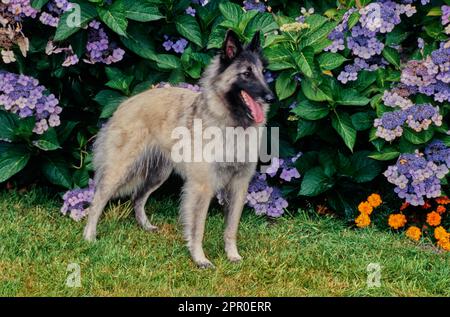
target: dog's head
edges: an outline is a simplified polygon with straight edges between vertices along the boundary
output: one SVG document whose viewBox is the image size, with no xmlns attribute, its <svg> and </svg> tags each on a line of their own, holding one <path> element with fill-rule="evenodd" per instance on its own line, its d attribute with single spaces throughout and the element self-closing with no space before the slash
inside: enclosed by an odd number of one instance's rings
<svg viewBox="0 0 450 317">
<path fill-rule="evenodd" d="M 274 95 L 266 83 L 263 72 L 264 68 L 266 62 L 262 56 L 260 42 L 260 31 L 256 32 L 249 44 L 245 46 L 241 43 L 238 37 L 233 31 L 229 30 L 226 35 L 224 43 L 218 58 L 214 61 L 217 65 L 214 66 L 215 71 L 212 87 L 215 91 L 226 104 L 231 115 L 236 123 L 241 126 L 247 127 L 253 125 L 257 125 L 264 124 L 266 120 L 266 114 L 269 104 L 274 101 Z"/>
</svg>

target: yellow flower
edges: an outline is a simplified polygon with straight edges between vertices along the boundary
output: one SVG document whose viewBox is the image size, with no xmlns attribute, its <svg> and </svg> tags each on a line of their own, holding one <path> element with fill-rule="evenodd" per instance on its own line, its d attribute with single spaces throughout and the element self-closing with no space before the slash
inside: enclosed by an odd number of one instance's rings
<svg viewBox="0 0 450 317">
<path fill-rule="evenodd" d="M 374 193 L 370 195 L 367 200 L 370 205 L 374 208 L 375 208 L 381 205 L 382 201 L 382 200 L 379 194 Z"/>
<path fill-rule="evenodd" d="M 362 213 L 369 215 L 372 213 L 373 209 L 372 205 L 369 202 L 365 201 L 366 202 L 361 202 L 358 206 L 358 211 L 360 211 Z"/>
<path fill-rule="evenodd" d="M 438 226 L 441 222 L 441 217 L 438 212 L 433 211 L 427 214 L 426 222 L 430 225 L 433 226 Z"/>
<path fill-rule="evenodd" d="M 450 240 L 449 238 L 445 238 L 445 239 L 438 240 L 437 245 L 443 249 L 447 251 L 450 251 Z"/>
<path fill-rule="evenodd" d="M 306 23 L 295 22 L 291 23 L 283 24 L 280 28 L 281 31 L 286 32 L 297 32 L 303 29 L 309 28 L 310 26 Z"/>
<path fill-rule="evenodd" d="M 388 222 L 389 226 L 393 228 L 393 229 L 397 229 L 404 226 L 405 225 L 407 221 L 405 216 L 402 214 L 391 214 L 389 217 Z"/>
<path fill-rule="evenodd" d="M 415 241 L 418 241 L 420 239 L 421 235 L 421 231 L 418 227 L 414 226 L 410 226 L 407 230 L 406 233 L 407 237 Z"/>
<path fill-rule="evenodd" d="M 437 240 L 441 240 L 446 239 L 449 237 L 449 233 L 441 226 L 437 227 L 436 227 L 434 231 L 434 235 Z"/>
<path fill-rule="evenodd" d="M 362 228 L 369 226 L 371 222 L 370 218 L 367 214 L 363 213 L 361 213 L 355 220 L 357 227 Z"/>
</svg>

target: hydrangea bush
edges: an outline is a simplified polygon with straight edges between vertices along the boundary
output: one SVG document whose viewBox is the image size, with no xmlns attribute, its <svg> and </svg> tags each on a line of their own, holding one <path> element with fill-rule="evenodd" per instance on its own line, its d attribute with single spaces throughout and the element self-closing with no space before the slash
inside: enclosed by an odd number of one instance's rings
<svg viewBox="0 0 450 317">
<path fill-rule="evenodd" d="M 367 224 L 367 218 L 358 211 L 359 200 L 374 192 L 383 194 L 384 205 L 390 205 L 399 215 L 402 202 L 418 207 L 448 194 L 448 180 L 450 136 L 448 124 L 450 99 L 450 0 L 359 0 L 327 1 L 250 0 L 242 1 L 214 0 L 142 0 L 0 0 L 0 181 L 18 185 L 31 183 L 52 184 L 59 191 L 70 190 L 64 197 L 63 213 L 68 213 L 75 219 L 81 219 L 94 191 L 91 148 L 96 133 L 124 99 L 145 90 L 172 85 L 199 91 L 197 84 L 202 72 L 221 45 L 227 29 L 232 29 L 245 41 L 249 41 L 257 30 L 262 32 L 263 52 L 269 61 L 264 77 L 279 97 L 269 112 L 269 125 L 280 127 L 281 154 L 264 173 L 257 172 L 248 190 L 247 205 L 257 213 L 273 217 L 280 217 L 286 209 L 294 210 L 306 202 L 329 208 L 352 222 L 358 217 L 358 223 Z M 401 216 L 395 216 L 392 221 L 402 224 Z M 418 236 L 412 228 L 411 235 Z"/>
</svg>

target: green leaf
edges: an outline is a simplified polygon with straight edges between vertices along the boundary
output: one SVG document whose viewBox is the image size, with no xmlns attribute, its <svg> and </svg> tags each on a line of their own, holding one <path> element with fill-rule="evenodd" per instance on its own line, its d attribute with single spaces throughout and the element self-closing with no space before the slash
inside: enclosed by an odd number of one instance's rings
<svg viewBox="0 0 450 317">
<path fill-rule="evenodd" d="M 336 112 L 332 117 L 332 126 L 338 133 L 342 138 L 349 149 L 352 151 L 356 141 L 356 136 L 357 132 L 353 126 L 349 114 L 342 112 L 338 113 Z"/>
<path fill-rule="evenodd" d="M 124 10 L 124 15 L 129 19 L 141 22 L 146 22 L 158 20 L 164 18 L 164 17 L 160 12 L 158 8 L 153 3 L 143 1 L 127 0 L 122 1 Z M 117 5 L 117 1 L 114 5 Z"/>
<path fill-rule="evenodd" d="M 100 118 L 109 118 L 115 111 L 121 103 L 127 99 L 127 98 L 118 92 L 110 90 L 101 90 L 94 98 L 94 100 L 99 103 L 103 107 L 100 115 Z"/>
<path fill-rule="evenodd" d="M 360 94 L 357 90 L 351 88 L 349 89 L 342 89 L 337 91 L 336 103 L 341 105 L 354 106 L 363 106 L 367 105 L 370 101 L 370 99 Z"/>
<path fill-rule="evenodd" d="M 351 177 L 355 182 L 359 183 L 368 182 L 372 180 L 381 173 L 382 166 L 379 162 L 368 157 L 370 151 L 358 151 L 353 154 L 350 161 L 351 171 Z"/>
<path fill-rule="evenodd" d="M 316 167 L 309 170 L 305 173 L 302 181 L 300 190 L 299 195 L 310 196 L 316 196 L 332 188 L 334 184 L 333 180 L 328 177 L 320 167 Z"/>
<path fill-rule="evenodd" d="M 28 162 L 30 158 L 30 152 L 24 146 L 15 144 L 5 143 L 0 142 L 0 182 L 4 182 L 24 168 Z"/>
<path fill-rule="evenodd" d="M 5 141 L 10 142 L 14 141 L 16 135 L 15 133 L 17 126 L 17 121 L 19 120 L 16 115 L 0 110 L 0 141 Z"/>
<path fill-rule="evenodd" d="M 134 76 L 132 75 L 127 75 L 123 73 L 120 69 L 113 67 L 106 67 L 105 70 L 107 76 L 109 80 L 105 85 L 111 88 L 119 90 L 124 93 L 124 94 L 129 95 L 130 90 L 130 86 L 133 80 L 134 80 Z"/>
<path fill-rule="evenodd" d="M 306 136 L 313 135 L 318 130 L 319 126 L 318 122 L 314 121 L 299 119 L 297 125 L 297 133 L 295 138 L 295 142 L 296 141 Z"/>
<path fill-rule="evenodd" d="M 40 11 L 43 7 L 45 5 L 46 5 L 49 0 L 32 0 L 31 5 L 34 9 L 36 9 Z"/>
<path fill-rule="evenodd" d="M 390 148 L 383 149 L 383 151 L 381 152 L 373 152 L 368 155 L 368 157 L 369 157 L 376 160 L 384 161 L 391 160 L 397 158 L 400 154 L 401 153 L 394 148 L 390 147 Z"/>
<path fill-rule="evenodd" d="M 361 131 L 366 130 L 372 127 L 375 117 L 372 112 L 359 112 L 357 113 L 356 113 L 351 116 L 351 120 L 353 125 L 357 131 Z"/>
<path fill-rule="evenodd" d="M 312 120 L 318 120 L 323 118 L 327 116 L 329 112 L 329 109 L 327 105 L 319 103 L 315 103 L 308 100 L 303 100 L 291 111 L 303 119 Z"/>
<path fill-rule="evenodd" d="M 310 47 L 306 47 L 297 55 L 296 62 L 299 68 L 304 75 L 308 77 L 312 77 L 313 76 L 314 50 Z"/>
<path fill-rule="evenodd" d="M 184 37 L 199 46 L 203 48 L 202 36 L 201 32 L 200 27 L 196 19 L 190 15 L 185 14 L 183 15 L 179 15 L 176 19 L 175 23 L 177 31 Z"/>
<path fill-rule="evenodd" d="M 42 150 L 47 151 L 52 151 L 61 148 L 58 139 L 55 128 L 51 128 L 45 132 L 39 139 L 32 142 L 33 145 Z"/>
<path fill-rule="evenodd" d="M 56 30 L 54 38 L 54 41 L 63 41 L 76 32 L 81 28 L 87 27 L 87 24 L 97 16 L 97 12 L 95 7 L 87 3 L 81 2 L 78 4 L 80 8 L 80 12 L 77 12 L 77 7 L 64 13 L 61 17 Z M 76 20 L 80 17 L 79 21 Z"/>
<path fill-rule="evenodd" d="M 313 101 L 332 101 L 332 98 L 320 88 L 318 84 L 315 80 L 309 78 L 305 78 L 302 80 L 301 87 L 302 91 L 307 98 Z"/>
<path fill-rule="evenodd" d="M 400 56 L 398 52 L 393 48 L 389 47 L 385 47 L 382 52 L 383 57 L 390 63 L 396 67 L 396 68 L 400 68 Z"/>
<path fill-rule="evenodd" d="M 75 127 L 79 122 L 69 121 L 64 120 L 61 124 L 60 126 L 56 127 L 56 131 L 58 136 L 58 139 L 62 145 L 67 139 L 68 139 L 72 132 Z"/>
<path fill-rule="evenodd" d="M 179 58 L 173 55 L 167 54 L 157 54 L 154 60 L 157 62 L 157 66 L 162 69 L 167 70 L 173 69 L 177 69 L 181 67 L 181 64 Z"/>
<path fill-rule="evenodd" d="M 60 156 L 53 155 L 45 157 L 41 163 L 41 170 L 45 177 L 53 184 L 61 186 L 67 188 L 71 188 L 72 182 L 70 172 L 68 167 L 68 163 Z"/>
<path fill-rule="evenodd" d="M 207 49 L 218 48 L 222 46 L 225 37 L 226 31 L 227 30 L 223 28 L 218 26 L 212 27 L 212 31 L 209 36 L 207 45 Z M 220 17 L 218 19 L 220 22 Z"/>
<path fill-rule="evenodd" d="M 323 52 L 318 58 L 319 66 L 324 70 L 332 70 L 342 65 L 347 59 L 341 55 L 337 53 L 327 52 Z"/>
<path fill-rule="evenodd" d="M 219 4 L 219 9 L 222 14 L 225 18 L 225 19 L 230 21 L 237 27 L 239 23 L 242 18 L 244 12 L 241 6 L 238 5 L 234 3 L 228 2 L 223 2 Z"/>
<path fill-rule="evenodd" d="M 138 25 L 134 24 L 129 27 L 128 33 L 128 37 L 120 37 L 121 41 L 125 46 L 127 48 L 139 56 L 147 59 L 154 60 L 156 56 L 153 41 L 150 35 L 148 34 L 143 25 Z"/>
<path fill-rule="evenodd" d="M 128 22 L 123 11 L 118 8 L 113 6 L 109 9 L 105 9 L 97 6 L 97 11 L 100 18 L 109 28 L 119 35 L 127 37 L 126 29 L 127 29 Z"/>
<path fill-rule="evenodd" d="M 260 13 L 262 14 L 257 14 L 255 17 L 250 20 L 246 27 L 244 32 L 245 36 L 249 39 L 253 36 L 255 32 L 259 30 L 263 34 L 268 33 L 274 30 L 278 29 L 278 26 L 274 19 L 272 15 L 268 13 Z"/>
<path fill-rule="evenodd" d="M 352 13 L 348 19 L 347 25 L 349 29 L 353 28 L 359 20 L 361 15 L 360 14 L 358 11 L 356 11 Z"/>
<path fill-rule="evenodd" d="M 419 132 L 414 131 L 409 128 L 405 128 L 403 134 L 402 138 L 403 137 L 408 141 L 413 144 L 418 145 L 426 143 L 432 139 L 434 134 L 434 133 L 433 129 L 430 129 Z"/>
<path fill-rule="evenodd" d="M 289 97 L 295 92 L 296 88 L 296 82 L 292 77 L 290 72 L 282 72 L 277 78 L 276 80 L 275 87 L 276 92 L 279 98 L 280 101 Z"/>
<path fill-rule="evenodd" d="M 337 24 L 337 22 L 333 21 L 329 21 L 316 30 L 312 29 L 310 24 L 310 29 L 306 31 L 306 33 L 301 37 L 299 50 L 307 46 L 311 46 L 314 50 L 316 53 L 317 51 L 316 49 L 320 43 L 324 40 L 327 40 L 327 37 L 330 32 L 334 29 Z M 307 20 L 306 23 L 308 23 Z"/>
</svg>

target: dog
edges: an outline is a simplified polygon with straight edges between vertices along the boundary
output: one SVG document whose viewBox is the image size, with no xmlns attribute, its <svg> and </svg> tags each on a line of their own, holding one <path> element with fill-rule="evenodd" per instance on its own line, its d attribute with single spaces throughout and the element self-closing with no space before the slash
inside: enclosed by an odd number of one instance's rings
<svg viewBox="0 0 450 317">
<path fill-rule="evenodd" d="M 194 119 L 202 119 L 203 128 L 216 126 L 223 131 L 228 127 L 260 127 L 265 125 L 267 112 L 270 104 L 274 101 L 274 95 L 266 83 L 263 72 L 265 64 L 260 43 L 260 33 L 256 32 L 249 44 L 245 46 L 233 31 L 228 29 L 222 48 L 205 70 L 200 82 L 201 92 L 194 92 L 188 89 L 173 87 L 151 89 L 134 96 L 123 102 L 98 134 L 94 144 L 95 195 L 88 211 L 88 219 L 83 235 L 85 240 L 94 241 L 96 237 L 96 227 L 103 209 L 111 198 L 127 196 L 131 197 L 137 221 L 142 228 L 148 231 L 154 231 L 158 228 L 151 224 L 145 213 L 144 206 L 150 194 L 166 181 L 174 170 L 184 179 L 180 210 L 180 218 L 183 225 L 184 236 L 193 261 L 201 268 L 214 267 L 205 255 L 203 248 L 204 227 L 210 202 L 219 191 L 224 194 L 226 203 L 224 240 L 227 257 L 232 263 L 242 260 L 237 247 L 237 231 L 249 183 L 256 169 L 256 162 L 175 162 L 170 155 L 175 142 L 171 132 L 179 126 L 192 130 Z"/>
</svg>

